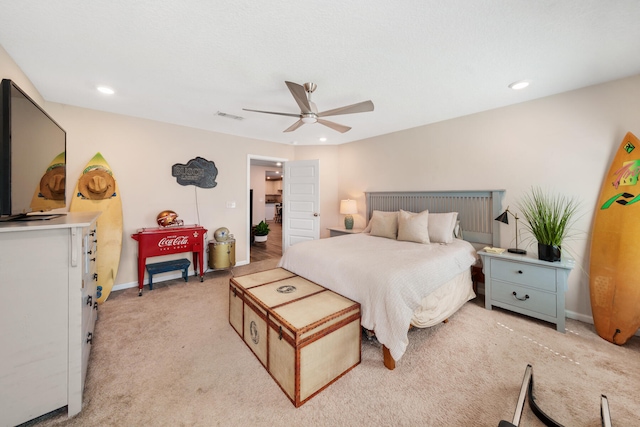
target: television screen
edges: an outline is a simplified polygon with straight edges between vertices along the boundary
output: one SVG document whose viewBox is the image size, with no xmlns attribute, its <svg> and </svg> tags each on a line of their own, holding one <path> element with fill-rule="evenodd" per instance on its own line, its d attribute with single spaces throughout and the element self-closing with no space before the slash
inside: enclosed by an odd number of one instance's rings
<svg viewBox="0 0 640 427">
<path fill-rule="evenodd" d="M 11 80 L 3 79 L 1 83 L 0 128 L 0 215 L 16 215 L 62 208 L 66 207 L 66 132 L 42 109 Z"/>
</svg>

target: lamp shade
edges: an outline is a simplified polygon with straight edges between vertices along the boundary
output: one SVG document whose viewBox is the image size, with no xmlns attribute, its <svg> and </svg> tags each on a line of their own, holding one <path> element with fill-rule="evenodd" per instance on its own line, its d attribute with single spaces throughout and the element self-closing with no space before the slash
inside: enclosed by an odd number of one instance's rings
<svg viewBox="0 0 640 427">
<path fill-rule="evenodd" d="M 341 200 L 340 205 L 340 214 L 355 214 L 358 212 L 357 209 L 357 204 L 355 200 L 348 199 L 346 200 Z"/>
<path fill-rule="evenodd" d="M 501 222 L 505 224 L 508 224 L 508 209 L 506 210 L 496 218 L 494 219 L 497 221 Z"/>
</svg>

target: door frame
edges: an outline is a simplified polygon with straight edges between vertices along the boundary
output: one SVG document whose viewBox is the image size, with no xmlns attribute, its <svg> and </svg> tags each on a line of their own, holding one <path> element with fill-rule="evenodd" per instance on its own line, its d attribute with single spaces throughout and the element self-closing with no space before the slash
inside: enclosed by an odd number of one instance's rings
<svg viewBox="0 0 640 427">
<path fill-rule="evenodd" d="M 249 223 L 251 215 L 248 209 L 251 209 L 250 204 L 251 174 L 251 160 L 261 160 L 279 162 L 283 163 L 289 161 L 289 159 L 276 157 L 248 154 L 247 157 L 247 177 L 246 200 L 246 204 L 247 208 L 246 213 L 246 230 L 250 230 L 251 224 Z M 251 263 L 250 255 L 251 247 L 251 234 L 249 231 L 246 241 L 246 254 L 247 264 Z M 285 236 L 283 228 L 283 234 L 282 238 L 284 243 Z M 285 179 L 283 175 L 283 187 L 285 183 Z"/>
</svg>

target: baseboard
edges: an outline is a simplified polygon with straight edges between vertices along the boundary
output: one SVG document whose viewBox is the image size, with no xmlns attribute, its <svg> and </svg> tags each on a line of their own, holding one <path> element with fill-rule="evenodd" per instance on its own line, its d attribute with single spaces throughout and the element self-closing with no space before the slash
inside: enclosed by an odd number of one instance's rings
<svg viewBox="0 0 640 427">
<path fill-rule="evenodd" d="M 178 272 L 167 273 L 163 273 L 154 275 L 154 284 L 166 281 L 182 278 L 182 273 Z M 113 286 L 112 291 L 116 291 L 123 290 L 131 288 L 138 288 L 138 281 L 115 285 Z M 236 263 L 234 267 L 237 267 L 249 264 L 249 261 L 244 261 Z M 195 272 L 191 271 L 189 273 L 189 278 L 196 277 L 192 274 Z M 205 273 L 216 271 L 208 268 Z M 146 282 L 145 285 L 149 285 Z"/>
</svg>

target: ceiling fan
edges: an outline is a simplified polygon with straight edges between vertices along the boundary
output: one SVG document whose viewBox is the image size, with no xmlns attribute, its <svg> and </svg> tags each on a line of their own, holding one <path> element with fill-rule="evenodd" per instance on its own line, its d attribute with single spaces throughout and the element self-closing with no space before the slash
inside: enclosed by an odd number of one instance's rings
<svg viewBox="0 0 640 427">
<path fill-rule="evenodd" d="M 313 83 L 305 83 L 303 86 L 293 82 L 285 81 L 286 84 L 301 110 L 300 114 L 256 110 L 243 108 L 243 110 L 248 111 L 287 116 L 300 118 L 293 125 L 283 131 L 290 132 L 295 130 L 304 124 L 309 123 L 319 123 L 344 134 L 352 128 L 321 118 L 324 117 L 373 111 L 375 106 L 370 100 L 322 112 L 318 112 L 316 105 L 311 100 L 311 95 L 318 86 Z"/>
</svg>

